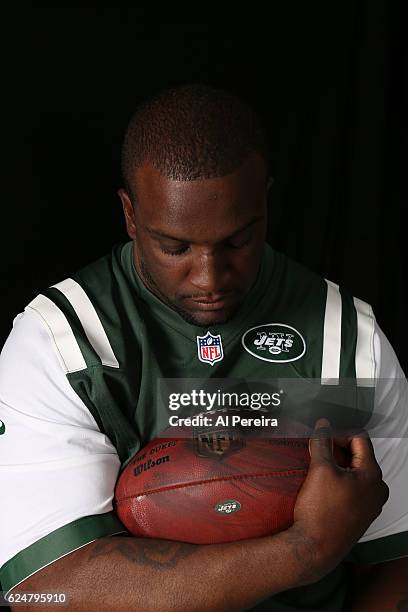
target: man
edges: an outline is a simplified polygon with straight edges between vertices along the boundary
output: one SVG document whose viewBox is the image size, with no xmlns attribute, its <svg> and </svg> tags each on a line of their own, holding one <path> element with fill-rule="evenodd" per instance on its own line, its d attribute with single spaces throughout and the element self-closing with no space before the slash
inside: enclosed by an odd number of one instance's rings
<svg viewBox="0 0 408 612">
<path fill-rule="evenodd" d="M 0 577 L 3 587 L 16 595 L 21 591 L 66 593 L 73 609 L 202 610 L 341 610 L 346 604 L 348 581 L 345 560 L 376 564 L 374 570 L 356 569 L 366 575 L 375 572 L 375 583 L 361 581 L 352 595 L 354 610 L 393 610 L 404 598 L 408 524 L 408 504 L 402 488 L 407 479 L 406 414 L 407 386 L 393 351 L 377 325 L 369 306 L 265 245 L 267 197 L 271 182 L 266 139 L 252 110 L 229 94 L 194 84 L 164 92 L 140 107 L 130 122 L 123 146 L 123 187 L 120 191 L 130 242 L 36 297 L 18 317 L 2 353 L 0 372 L 2 491 L 8 491 L 2 504 Z M 296 503 L 293 527 L 276 535 L 227 544 L 205 546 L 129 537 L 112 510 L 113 493 L 120 466 L 161 430 L 157 393 L 158 378 L 206 378 L 210 377 L 255 379 L 286 378 L 327 382 L 344 378 L 388 380 L 375 395 L 376 411 L 398 422 L 400 439 L 371 440 L 361 436 L 346 440 L 351 454 L 351 469 L 340 469 L 333 460 L 329 424 L 321 420 L 310 442 L 311 466 Z M 200 337 L 220 342 L 216 356 L 201 351 Z M 254 342 L 266 332 L 272 352 Z M 275 340 L 285 338 L 285 349 Z M 373 450 L 383 470 L 384 483 Z"/>
</svg>

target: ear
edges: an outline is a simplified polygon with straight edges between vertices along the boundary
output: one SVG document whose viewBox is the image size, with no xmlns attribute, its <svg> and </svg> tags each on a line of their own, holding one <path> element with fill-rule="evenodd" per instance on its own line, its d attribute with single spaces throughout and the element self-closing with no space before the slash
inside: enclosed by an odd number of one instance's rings
<svg viewBox="0 0 408 612">
<path fill-rule="evenodd" d="M 134 241 L 136 237 L 136 230 L 135 213 L 133 205 L 127 192 L 122 188 L 117 192 L 121 200 L 126 224 L 127 232 L 129 236 Z"/>
</svg>

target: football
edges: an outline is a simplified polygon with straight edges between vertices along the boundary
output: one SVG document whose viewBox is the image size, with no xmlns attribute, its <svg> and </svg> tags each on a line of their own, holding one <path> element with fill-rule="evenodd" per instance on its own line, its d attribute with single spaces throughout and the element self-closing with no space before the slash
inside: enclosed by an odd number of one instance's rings
<svg viewBox="0 0 408 612">
<path fill-rule="evenodd" d="M 186 437 L 162 437 L 152 440 L 130 460 L 118 479 L 115 492 L 115 508 L 120 519 L 129 531 L 136 536 L 172 540 L 200 544 L 221 543 L 268 535 L 287 529 L 293 522 L 293 512 L 297 495 L 307 473 L 309 462 L 308 438 L 300 438 L 243 436 L 231 431 L 202 432 L 197 435 Z"/>
</svg>

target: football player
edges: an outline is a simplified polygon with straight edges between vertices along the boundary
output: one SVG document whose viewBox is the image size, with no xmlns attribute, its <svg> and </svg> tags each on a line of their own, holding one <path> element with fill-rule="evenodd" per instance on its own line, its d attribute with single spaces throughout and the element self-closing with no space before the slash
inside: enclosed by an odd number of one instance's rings
<svg viewBox="0 0 408 612">
<path fill-rule="evenodd" d="M 346 606 L 358 612 L 395 609 L 406 588 L 408 544 L 408 506 L 407 383 L 394 352 L 377 323 L 369 305 L 265 244 L 268 196 L 272 180 L 266 136 L 253 110 L 229 93 L 201 85 L 185 85 L 161 93 L 137 109 L 128 126 L 123 145 L 123 188 L 119 191 L 130 241 L 41 293 L 16 318 L 0 360 L 0 481 L 3 494 L 0 510 L 0 581 L 10 598 L 26 592 L 63 593 L 75 609 L 208 610 L 340 611 Z M 392 424 L 394 435 L 350 436 L 345 442 L 351 457 L 349 469 L 338 467 L 332 456 L 332 431 L 327 421 L 318 421 L 310 443 L 311 465 L 297 500 L 293 526 L 281 533 L 257 539 L 208 546 L 130 537 L 116 516 L 112 505 L 118 472 L 141 447 L 166 427 L 158 396 L 158 379 L 195 378 L 319 381 L 321 389 L 334 387 L 343 380 L 354 380 L 365 401 L 372 403 L 368 413 Z M 102 211 L 95 205 L 95 231 Z"/>
</svg>

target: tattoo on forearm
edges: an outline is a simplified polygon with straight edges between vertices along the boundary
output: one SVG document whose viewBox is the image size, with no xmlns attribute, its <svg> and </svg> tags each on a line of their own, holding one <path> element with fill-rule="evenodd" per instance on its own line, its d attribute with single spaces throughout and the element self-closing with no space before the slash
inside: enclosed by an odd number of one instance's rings
<svg viewBox="0 0 408 612">
<path fill-rule="evenodd" d="M 313 541 L 305 536 L 304 534 L 297 532 L 293 529 L 287 531 L 286 538 L 287 542 L 291 545 L 292 551 L 295 558 L 299 563 L 302 569 L 302 579 L 309 580 L 317 579 L 315 567 L 315 562 L 317 557 L 315 547 Z"/>
<path fill-rule="evenodd" d="M 129 538 L 118 540 L 100 540 L 94 546 L 88 558 L 90 560 L 102 555 L 116 551 L 120 553 L 126 559 L 138 565 L 145 565 L 160 570 L 167 570 L 175 567 L 179 561 L 194 553 L 197 547 L 196 545 L 162 540 L 139 540 L 135 538 Z"/>
</svg>

